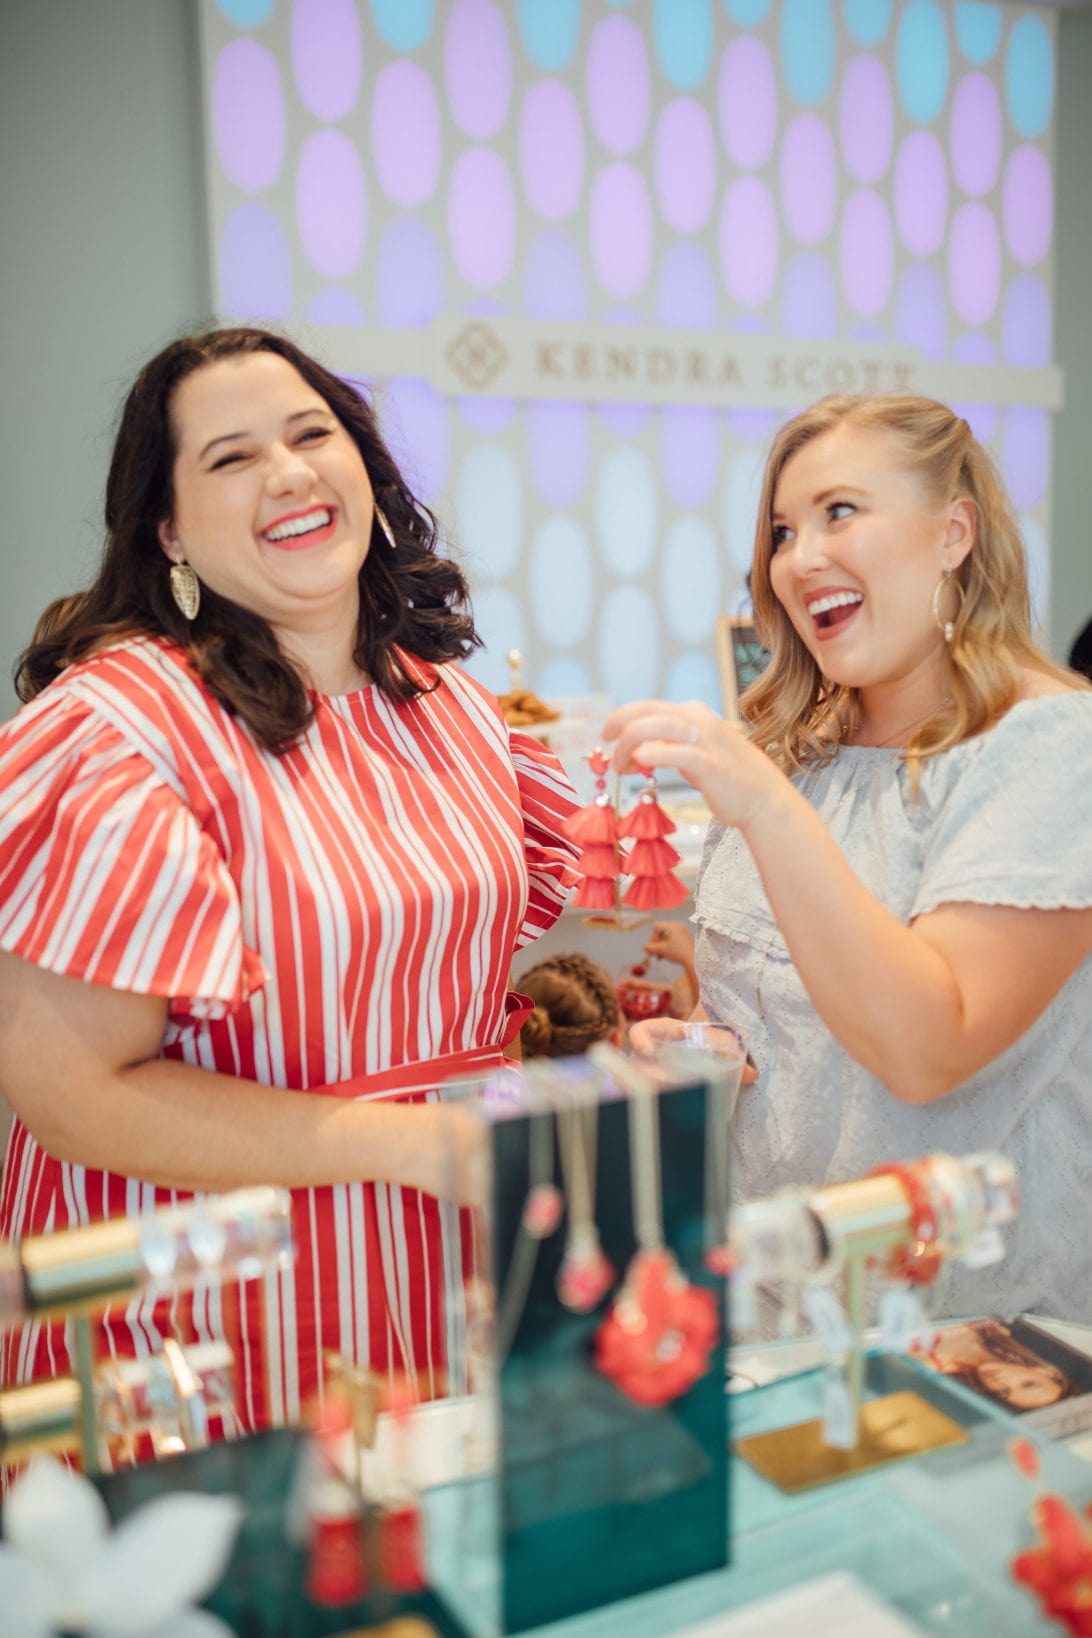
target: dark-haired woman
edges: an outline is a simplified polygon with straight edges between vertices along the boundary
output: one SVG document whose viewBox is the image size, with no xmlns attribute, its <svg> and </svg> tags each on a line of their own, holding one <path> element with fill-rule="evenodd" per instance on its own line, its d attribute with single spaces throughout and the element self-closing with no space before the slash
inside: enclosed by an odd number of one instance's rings
<svg viewBox="0 0 1092 1638">
<path fill-rule="evenodd" d="M 329 1348 L 383 1371 L 407 1372 L 421 1398 L 458 1386 L 460 1202 L 476 1198 L 474 1122 L 435 1099 L 444 1079 L 488 1071 L 508 1033 L 506 982 L 513 951 L 553 923 L 573 876 L 560 827 L 573 802 L 561 769 L 537 743 L 507 729 L 496 702 L 453 664 L 477 643 L 459 570 L 437 553 L 434 521 L 414 502 L 361 398 L 283 338 L 252 330 L 220 330 L 172 344 L 141 372 L 124 409 L 106 492 L 107 552 L 93 588 L 48 610 L 19 670 L 25 708 L 0 737 L 0 1086 L 16 1111 L 3 1180 L 0 1234 L 18 1236 L 148 1209 L 185 1191 L 218 1191 L 263 1181 L 292 1188 L 298 1257 L 291 1274 L 240 1289 L 209 1287 L 195 1304 L 110 1310 L 103 1345 L 118 1355 L 147 1354 L 163 1335 L 227 1337 L 238 1353 L 238 1412 L 244 1428 L 295 1418 Z M 7 1343 L 5 1382 L 66 1369 L 63 1330 L 31 1327 Z M 266 1394 L 265 1347 L 275 1364 Z"/>
</svg>

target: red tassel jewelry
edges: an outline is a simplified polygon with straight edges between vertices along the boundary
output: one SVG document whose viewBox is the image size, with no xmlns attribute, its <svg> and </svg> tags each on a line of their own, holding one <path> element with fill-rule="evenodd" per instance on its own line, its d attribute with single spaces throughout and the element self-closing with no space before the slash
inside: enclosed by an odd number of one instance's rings
<svg viewBox="0 0 1092 1638">
<path fill-rule="evenodd" d="M 674 869 L 681 861 L 681 856 L 664 838 L 677 828 L 656 800 L 656 778 L 651 770 L 640 768 L 648 782 L 634 809 L 618 823 L 617 836 L 633 838 L 634 842 L 625 867 L 632 880 L 622 900 L 623 904 L 641 910 L 674 908 L 687 900 L 690 891 L 674 874 Z"/>
<path fill-rule="evenodd" d="M 618 911 L 618 878 L 625 865 L 625 858 L 618 841 L 616 812 L 607 790 L 608 756 L 597 747 L 587 759 L 595 780 L 596 795 L 591 803 L 578 811 L 563 824 L 564 833 L 583 849 L 577 866 L 585 876 L 573 899 L 574 906 L 595 911 Z"/>
</svg>

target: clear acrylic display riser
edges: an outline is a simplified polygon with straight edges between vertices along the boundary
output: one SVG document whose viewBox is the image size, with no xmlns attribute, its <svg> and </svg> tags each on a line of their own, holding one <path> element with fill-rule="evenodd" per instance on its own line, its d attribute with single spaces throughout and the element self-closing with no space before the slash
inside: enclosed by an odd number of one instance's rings
<svg viewBox="0 0 1092 1638">
<path fill-rule="evenodd" d="M 1032 1596 L 1011 1580 L 1008 1567 L 1012 1555 L 1035 1540 L 1028 1511 L 1036 1488 L 1019 1474 L 1008 1455 L 1008 1444 L 1023 1430 L 1019 1420 L 909 1360 L 873 1355 L 867 1362 L 866 1397 L 912 1389 L 967 1430 L 969 1441 L 791 1496 L 783 1493 L 736 1455 L 730 1465 L 731 1562 L 729 1569 L 692 1578 L 535 1631 L 542 1638 L 660 1638 L 832 1570 L 850 1571 L 927 1633 L 956 1638 L 1057 1638 L 1059 1627 L 1041 1618 Z M 497 1564 L 493 1489 L 489 1480 L 466 1480 L 429 1491 L 426 1498 L 433 1579 L 456 1615 L 477 1638 L 496 1632 Z M 824 1372 L 814 1370 L 730 1397 L 733 1441 L 820 1417 Z M 1092 1500 L 1092 1465 L 1057 1444 L 1042 1441 L 1040 1487 L 1063 1494 L 1078 1506 Z"/>
</svg>

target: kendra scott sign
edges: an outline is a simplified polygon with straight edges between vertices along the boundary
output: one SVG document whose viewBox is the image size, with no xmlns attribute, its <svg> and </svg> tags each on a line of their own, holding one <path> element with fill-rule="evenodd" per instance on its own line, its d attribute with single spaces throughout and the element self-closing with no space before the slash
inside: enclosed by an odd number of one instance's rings
<svg viewBox="0 0 1092 1638">
<path fill-rule="evenodd" d="M 917 391 L 947 401 L 1062 408 L 1064 379 L 1058 367 L 1025 370 L 931 362 L 912 349 L 881 344 L 546 322 L 517 318 L 445 317 L 426 330 L 325 327 L 314 336 L 318 349 L 346 374 L 366 377 L 423 376 L 444 396 L 639 402 L 644 404 L 795 408 L 829 392 Z"/>
</svg>

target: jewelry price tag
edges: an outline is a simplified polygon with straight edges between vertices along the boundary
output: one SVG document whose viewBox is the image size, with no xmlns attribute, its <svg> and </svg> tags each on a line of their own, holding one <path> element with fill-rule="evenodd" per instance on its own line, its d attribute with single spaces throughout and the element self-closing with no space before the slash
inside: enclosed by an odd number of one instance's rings
<svg viewBox="0 0 1092 1638">
<path fill-rule="evenodd" d="M 879 1302 L 879 1318 L 881 1334 L 881 1348 L 884 1353 L 904 1354 L 910 1352 L 914 1344 L 926 1329 L 925 1317 L 920 1303 L 913 1291 L 903 1286 L 891 1285 L 884 1290 Z"/>
<path fill-rule="evenodd" d="M 844 1450 L 853 1449 L 857 1442 L 857 1432 L 851 1399 L 845 1379 L 840 1369 L 832 1368 L 827 1372 L 823 1387 L 822 1437 L 825 1444 L 833 1448 Z"/>
<path fill-rule="evenodd" d="M 1000 1230 L 996 1225 L 989 1225 L 981 1230 L 960 1257 L 961 1264 L 970 1269 L 978 1269 L 990 1266 L 1004 1259 L 1004 1245 Z"/>
<path fill-rule="evenodd" d="M 846 1354 L 852 1347 L 852 1334 L 846 1314 L 838 1298 L 828 1285 L 810 1285 L 803 1293 L 802 1304 L 808 1320 L 829 1354 L 835 1356 Z"/>
</svg>

